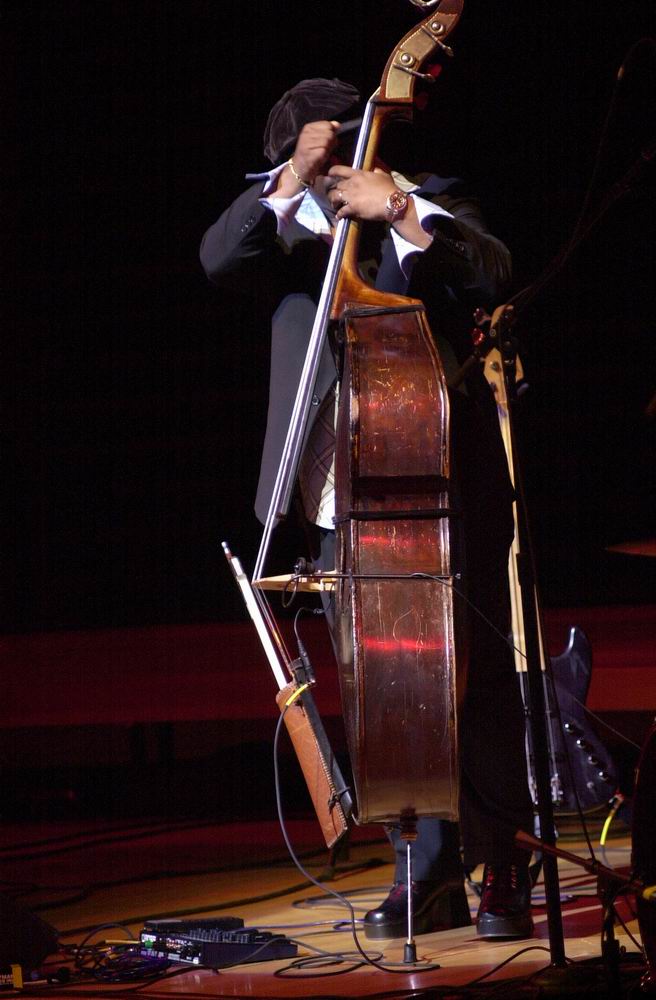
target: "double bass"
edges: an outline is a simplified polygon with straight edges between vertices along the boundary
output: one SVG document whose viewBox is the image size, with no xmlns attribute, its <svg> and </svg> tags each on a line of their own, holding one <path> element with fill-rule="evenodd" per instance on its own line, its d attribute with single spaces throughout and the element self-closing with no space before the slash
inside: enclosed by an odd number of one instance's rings
<svg viewBox="0 0 656 1000">
<path fill-rule="evenodd" d="M 267 655 L 280 658 L 288 672 L 293 666 L 266 596 L 266 588 L 279 586 L 264 574 L 272 531 L 287 512 L 296 479 L 321 354 L 329 334 L 339 343 L 341 370 L 336 436 L 336 566 L 332 574 L 293 574 L 292 584 L 334 589 L 336 625 L 335 637 L 345 728 L 354 784 L 353 816 L 356 822 L 398 823 L 410 831 L 420 816 L 458 819 L 457 713 L 466 660 L 454 598 L 452 481 L 449 448 L 449 406 L 444 371 L 420 300 L 372 289 L 358 274 L 357 257 L 362 222 L 344 218 L 338 224 L 252 582 L 257 607 L 250 612 L 271 639 Z M 372 170 L 383 130 L 392 119 L 412 117 L 416 81 L 435 81 L 428 62 L 451 52 L 447 42 L 461 15 L 464 0 L 410 0 L 432 11 L 396 45 L 385 66 L 381 83 L 367 104 L 354 156 L 353 168 Z M 323 760 L 332 802 L 341 802 L 330 782 L 330 761 Z"/>
<path fill-rule="evenodd" d="M 373 291 L 357 277 L 358 223 L 351 225 L 331 311 L 338 322 L 343 357 L 336 445 L 336 632 L 343 711 L 353 772 L 359 822 L 411 822 L 422 815 L 458 819 L 457 713 L 458 669 L 463 656 L 454 602 L 451 543 L 453 529 L 449 443 L 449 404 L 444 373 L 421 301 Z M 388 61 L 378 95 L 374 96 L 371 126 L 362 154 L 362 169 L 373 169 L 378 135 L 389 119 L 411 108 L 413 87 L 421 65 L 454 28 L 463 4 L 450 2 L 403 39 Z"/>
</svg>

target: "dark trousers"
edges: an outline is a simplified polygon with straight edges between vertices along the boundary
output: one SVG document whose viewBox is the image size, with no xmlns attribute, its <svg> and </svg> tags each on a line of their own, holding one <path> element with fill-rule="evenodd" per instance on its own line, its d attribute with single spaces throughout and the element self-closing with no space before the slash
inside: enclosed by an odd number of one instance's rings
<svg viewBox="0 0 656 1000">
<path fill-rule="evenodd" d="M 469 658 L 467 684 L 459 725 L 461 773 L 460 822 L 465 864 L 468 868 L 483 862 L 499 863 L 526 862 L 528 855 L 513 844 L 516 829 L 533 830 L 533 811 L 528 786 L 525 750 L 525 720 L 519 685 L 508 637 L 511 630 L 508 579 L 508 556 L 513 537 L 512 492 L 493 398 L 484 385 L 473 399 L 453 392 L 451 427 L 458 504 L 461 508 L 469 643 Z"/>
</svg>

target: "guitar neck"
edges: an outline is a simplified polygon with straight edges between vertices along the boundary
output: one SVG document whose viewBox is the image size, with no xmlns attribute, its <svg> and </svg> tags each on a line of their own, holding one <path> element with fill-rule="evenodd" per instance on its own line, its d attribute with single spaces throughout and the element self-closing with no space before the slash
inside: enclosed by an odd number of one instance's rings
<svg viewBox="0 0 656 1000">
<path fill-rule="evenodd" d="M 525 634 L 523 601 L 518 573 L 518 561 L 520 554 L 517 505 L 514 501 L 513 508 L 514 535 L 509 555 L 508 569 L 511 609 L 511 624 L 514 659 L 517 673 L 526 674 L 526 639 Z M 494 392 L 501 434 L 507 458 L 509 473 L 514 488 L 516 484 L 515 461 L 508 400 L 505 386 L 500 352 L 495 348 L 488 353 L 485 363 L 485 375 Z M 540 664 L 543 671 L 545 670 L 545 660 L 541 634 L 539 634 Z M 517 380 L 524 378 L 521 363 L 517 358 Z M 534 591 L 534 600 L 538 608 L 538 593 Z"/>
</svg>

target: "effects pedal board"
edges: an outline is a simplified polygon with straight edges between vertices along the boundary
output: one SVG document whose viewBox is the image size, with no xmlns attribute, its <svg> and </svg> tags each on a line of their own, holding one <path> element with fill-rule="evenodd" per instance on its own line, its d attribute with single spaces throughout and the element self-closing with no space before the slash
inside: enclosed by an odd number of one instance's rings
<svg viewBox="0 0 656 1000">
<path fill-rule="evenodd" d="M 296 957 L 298 948 L 284 936 L 260 931 L 256 928 L 244 927 L 243 919 L 234 917 L 196 920 L 147 920 L 140 934 L 140 952 L 142 956 L 165 958 L 170 961 L 217 968 L 245 963 L 275 960 Z"/>
</svg>

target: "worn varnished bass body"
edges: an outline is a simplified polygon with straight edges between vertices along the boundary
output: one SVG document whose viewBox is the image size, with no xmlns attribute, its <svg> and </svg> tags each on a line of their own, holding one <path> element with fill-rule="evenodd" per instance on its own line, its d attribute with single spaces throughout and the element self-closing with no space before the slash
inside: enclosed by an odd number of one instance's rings
<svg viewBox="0 0 656 1000">
<path fill-rule="evenodd" d="M 336 636 L 344 717 L 353 772 L 357 822 L 394 822 L 428 815 L 457 820 L 458 780 L 456 721 L 457 681 L 464 665 L 452 585 L 449 434 L 449 407 L 444 374 L 421 301 L 380 292 L 359 280 L 356 265 L 360 223 L 351 222 L 330 315 L 338 325 L 342 356 L 336 451 Z M 448 0 L 400 42 L 388 61 L 379 91 L 372 99 L 374 108 L 359 166 L 372 170 L 381 129 L 391 116 L 411 115 L 414 84 L 427 59 L 444 45 L 461 12 L 462 0 Z"/>
</svg>

